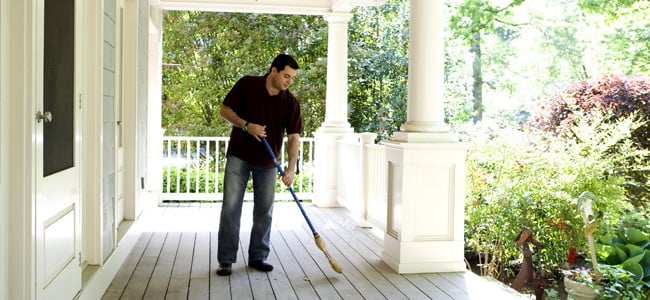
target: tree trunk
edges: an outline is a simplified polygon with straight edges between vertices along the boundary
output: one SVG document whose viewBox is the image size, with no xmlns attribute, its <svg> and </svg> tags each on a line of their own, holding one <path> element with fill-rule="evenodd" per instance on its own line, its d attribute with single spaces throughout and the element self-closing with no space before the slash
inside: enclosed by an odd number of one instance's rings
<svg viewBox="0 0 650 300">
<path fill-rule="evenodd" d="M 476 33 L 472 36 L 473 38 L 473 42 L 471 46 L 471 51 L 473 54 L 473 91 L 472 89 L 474 115 L 473 116 L 473 121 L 476 125 L 476 123 L 482 120 L 484 109 L 482 97 L 483 96 L 482 89 L 483 86 L 481 56 L 481 37 L 480 33 Z"/>
</svg>

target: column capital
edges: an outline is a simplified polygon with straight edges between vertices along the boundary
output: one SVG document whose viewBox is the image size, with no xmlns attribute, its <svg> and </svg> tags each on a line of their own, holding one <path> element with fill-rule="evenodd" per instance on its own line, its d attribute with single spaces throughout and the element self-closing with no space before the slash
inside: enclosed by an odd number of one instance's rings
<svg viewBox="0 0 650 300">
<path fill-rule="evenodd" d="M 344 11 L 348 12 L 356 7 L 361 6 L 378 6 L 382 5 L 388 1 L 386 0 L 334 0 L 332 4 L 332 11 Z"/>
</svg>

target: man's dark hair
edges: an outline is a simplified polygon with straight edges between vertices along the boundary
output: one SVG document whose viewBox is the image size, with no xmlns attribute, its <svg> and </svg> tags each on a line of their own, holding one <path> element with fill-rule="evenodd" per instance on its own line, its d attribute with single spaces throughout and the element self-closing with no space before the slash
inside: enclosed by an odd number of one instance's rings
<svg viewBox="0 0 650 300">
<path fill-rule="evenodd" d="M 269 74 L 274 66 L 278 72 L 282 71 L 287 65 L 291 68 L 296 70 L 299 69 L 299 66 L 295 59 L 290 55 L 286 54 L 278 54 L 274 59 L 269 70 Z"/>
</svg>

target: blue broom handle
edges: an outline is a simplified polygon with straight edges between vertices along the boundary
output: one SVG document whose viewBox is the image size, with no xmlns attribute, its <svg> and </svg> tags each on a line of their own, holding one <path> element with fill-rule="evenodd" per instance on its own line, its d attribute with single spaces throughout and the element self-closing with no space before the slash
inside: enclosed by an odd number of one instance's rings
<svg viewBox="0 0 650 300">
<path fill-rule="evenodd" d="M 294 199 L 295 202 L 298 206 L 299 207 L 302 214 L 309 226 L 312 232 L 313 233 L 317 233 L 301 204 L 292 187 L 288 186 L 289 190 Z M 267 141 L 265 137 L 260 137 L 264 145 L 271 157 L 279 172 L 281 176 L 284 176 L 285 174 L 273 151 Z"/>
</svg>

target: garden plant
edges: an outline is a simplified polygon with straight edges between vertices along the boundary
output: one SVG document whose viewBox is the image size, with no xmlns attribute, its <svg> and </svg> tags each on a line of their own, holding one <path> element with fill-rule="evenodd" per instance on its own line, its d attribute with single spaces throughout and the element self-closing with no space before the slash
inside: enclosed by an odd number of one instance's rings
<svg viewBox="0 0 650 300">
<path fill-rule="evenodd" d="M 516 275 L 521 255 L 513 241 L 523 226 L 531 229 L 544 246 L 536 250 L 534 257 L 537 272 L 546 280 L 547 297 L 556 297 L 563 277 L 561 270 L 570 268 L 570 262 L 576 256 L 587 258 L 583 267 L 588 271 L 589 265 L 587 241 L 583 233 L 583 223 L 577 208 L 578 196 L 587 191 L 596 196 L 593 205 L 597 221 L 595 235 L 599 257 L 603 257 L 602 272 L 604 289 L 601 295 L 604 299 L 616 299 L 617 295 L 628 296 L 620 299 L 645 299 L 649 290 L 647 282 L 650 270 L 644 266 L 650 251 L 639 234 L 633 243 L 624 235 L 633 231 L 648 236 L 648 227 L 636 226 L 637 231 L 622 225 L 634 211 L 638 216 L 637 220 L 648 219 L 647 199 L 643 190 L 635 187 L 644 187 L 646 182 L 648 151 L 643 138 L 647 131 L 647 114 L 649 110 L 635 97 L 635 109 L 626 110 L 628 97 L 606 97 L 592 87 L 591 94 L 600 99 L 591 99 L 592 106 L 576 105 L 565 97 L 553 107 L 562 107 L 561 114 L 547 114 L 559 120 L 552 126 L 542 126 L 544 119 L 535 114 L 526 129 L 498 126 L 474 132 L 470 139 L 466 208 L 466 257 L 476 263 L 479 272 L 506 281 Z M 624 241 L 625 246 L 605 244 Z M 583 93 L 582 104 L 589 93 Z M 616 239 L 610 237 L 617 232 Z M 603 85 L 611 90 L 619 90 Z"/>
</svg>

